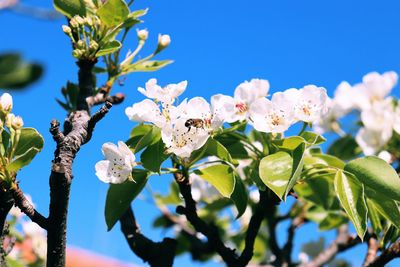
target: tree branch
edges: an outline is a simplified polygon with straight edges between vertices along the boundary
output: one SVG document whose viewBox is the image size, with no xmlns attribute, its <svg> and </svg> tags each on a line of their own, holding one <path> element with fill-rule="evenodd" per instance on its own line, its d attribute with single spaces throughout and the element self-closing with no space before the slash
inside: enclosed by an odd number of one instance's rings
<svg viewBox="0 0 400 267">
<path fill-rule="evenodd" d="M 260 198 L 255 208 L 255 211 L 252 216 L 249 223 L 246 235 L 245 242 L 245 247 L 243 251 L 238 260 L 240 266 L 245 266 L 249 263 L 253 256 L 254 246 L 255 240 L 258 234 L 261 224 L 265 217 L 266 213 L 266 207 L 268 204 L 268 194 L 264 191 L 259 191 Z"/>
<path fill-rule="evenodd" d="M 95 86 L 95 82 L 93 72 L 93 68 L 97 60 L 78 60 L 79 71 L 78 75 L 79 81 L 79 92 L 77 106 L 77 111 L 71 113 L 66 120 L 64 126 L 64 133 L 60 134 L 59 125 L 56 121 L 52 121 L 50 130 L 57 145 L 52 163 L 52 169 L 50 177 L 50 204 L 48 222 L 48 228 L 47 267 L 65 267 L 66 232 L 67 218 L 71 182 L 73 177 L 72 172 L 72 165 L 75 157 L 82 145 L 88 142 L 91 138 L 93 130 L 96 124 L 109 110 L 111 104 L 107 103 L 97 112 L 90 118 L 90 108 L 85 99 L 93 94 Z"/>
<path fill-rule="evenodd" d="M 19 187 L 17 183 L 15 183 L 13 187 L 11 187 L 10 191 L 13 197 L 15 202 L 15 206 L 16 206 L 24 213 L 34 222 L 44 229 L 48 229 L 48 220 L 43 215 L 39 213 L 25 196 L 21 189 Z"/>
<path fill-rule="evenodd" d="M 298 217 L 296 217 L 292 220 L 290 225 L 288 229 L 288 234 L 287 241 L 282 250 L 283 258 L 285 262 L 288 266 L 292 266 L 291 255 L 293 247 L 293 243 L 295 232 L 305 221 L 305 220 L 301 215 Z"/>
<path fill-rule="evenodd" d="M 214 225 L 210 225 L 205 222 L 198 216 L 196 207 L 196 203 L 193 198 L 191 192 L 191 187 L 190 182 L 187 176 L 180 173 L 174 173 L 174 177 L 177 182 L 185 203 L 185 207 L 181 206 L 177 206 L 177 213 L 185 215 L 188 221 L 192 224 L 196 231 L 201 233 L 206 236 L 209 242 L 213 247 L 217 253 L 221 256 L 225 263 L 229 266 L 239 266 L 237 261 L 238 257 L 235 252 L 235 251 L 225 246 L 225 245 L 221 239 L 218 230 Z"/>
<path fill-rule="evenodd" d="M 330 261 L 339 253 L 355 246 L 356 245 L 361 243 L 361 241 L 358 237 L 356 238 L 350 235 L 348 229 L 348 225 L 343 225 L 339 227 L 338 232 L 337 238 L 333 242 L 332 244 L 317 256 L 310 262 L 299 265 L 299 267 L 317 267 L 322 266 Z"/>
<path fill-rule="evenodd" d="M 381 254 L 377 257 L 370 263 L 367 265 L 365 266 L 370 267 L 382 267 L 384 266 L 392 260 L 400 257 L 400 240 L 398 240 L 398 241 L 394 243 L 387 249 L 383 250 Z"/>
<path fill-rule="evenodd" d="M 379 243 L 376 236 L 373 233 L 367 240 L 368 248 L 366 256 L 363 263 L 363 266 L 367 266 L 372 262 L 373 262 L 377 255 L 377 253 L 379 249 Z"/>
<path fill-rule="evenodd" d="M 177 244 L 176 240 L 169 238 L 164 238 L 162 242 L 157 243 L 151 240 L 145 236 L 141 233 L 136 221 L 134 214 L 131 207 L 129 208 L 120 219 L 121 229 L 132 251 L 145 262 L 147 262 L 153 267 L 166 267 L 173 266 L 173 262 L 175 257 L 175 252 Z"/>
</svg>

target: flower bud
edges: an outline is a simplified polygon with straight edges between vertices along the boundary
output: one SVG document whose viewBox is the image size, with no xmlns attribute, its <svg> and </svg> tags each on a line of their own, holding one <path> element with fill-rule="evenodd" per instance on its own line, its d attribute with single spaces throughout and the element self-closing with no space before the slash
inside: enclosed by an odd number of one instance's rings
<svg viewBox="0 0 400 267">
<path fill-rule="evenodd" d="M 89 17 L 87 17 L 83 20 L 85 21 L 85 25 L 89 26 L 87 27 L 92 27 L 93 26 L 93 22 L 91 18 Z"/>
<path fill-rule="evenodd" d="M 141 29 L 143 30 L 137 30 L 137 35 L 139 39 L 139 40 L 144 41 L 146 41 L 148 37 L 148 31 L 145 29 Z"/>
<path fill-rule="evenodd" d="M 0 109 L 3 113 L 7 113 L 11 112 L 13 106 L 13 102 L 11 94 L 5 93 L 1 95 L 0 100 Z"/>
<path fill-rule="evenodd" d="M 11 129 L 12 127 L 12 123 L 15 117 L 15 115 L 11 113 L 10 113 L 6 115 L 6 118 L 5 123 L 7 128 Z"/>
<path fill-rule="evenodd" d="M 77 44 L 76 44 L 78 48 L 85 48 L 85 42 L 82 40 L 78 40 Z"/>
<path fill-rule="evenodd" d="M 15 116 L 13 119 L 11 124 L 13 129 L 16 130 L 20 129 L 22 128 L 24 123 L 23 124 L 23 119 L 19 116 Z"/>
<path fill-rule="evenodd" d="M 69 23 L 70 24 L 72 28 L 78 28 L 79 26 L 79 24 L 75 18 L 74 17 L 72 18 L 71 19 Z"/>
<path fill-rule="evenodd" d="M 72 31 L 70 27 L 66 25 L 62 25 L 62 29 L 64 33 L 68 35 L 71 34 Z"/>
<path fill-rule="evenodd" d="M 83 18 L 78 15 L 77 15 L 72 18 L 75 18 L 76 22 L 80 25 L 84 25 L 85 21 Z"/>
<path fill-rule="evenodd" d="M 158 41 L 158 45 L 163 48 L 165 48 L 170 45 L 171 40 L 169 35 L 165 34 L 163 35 L 159 35 Z"/>
<path fill-rule="evenodd" d="M 78 58 L 82 57 L 85 52 L 84 50 L 78 49 L 74 49 L 72 53 L 73 57 Z"/>
<path fill-rule="evenodd" d="M 92 51 L 97 51 L 99 47 L 99 46 L 97 42 L 93 40 L 93 41 L 90 42 L 89 50 L 90 49 Z"/>
</svg>

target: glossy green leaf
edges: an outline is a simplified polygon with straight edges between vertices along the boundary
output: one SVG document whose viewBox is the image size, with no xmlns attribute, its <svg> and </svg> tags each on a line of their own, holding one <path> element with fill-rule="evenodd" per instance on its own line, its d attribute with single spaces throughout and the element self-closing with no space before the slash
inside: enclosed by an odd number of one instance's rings
<svg viewBox="0 0 400 267">
<path fill-rule="evenodd" d="M 122 46 L 122 45 L 118 40 L 114 40 L 107 43 L 103 46 L 101 47 L 99 51 L 97 51 L 96 56 L 97 57 L 98 57 L 113 53 L 119 50 Z"/>
<path fill-rule="evenodd" d="M 224 135 L 219 135 L 213 138 L 222 144 L 228 151 L 232 158 L 237 159 L 244 159 L 249 157 L 248 153 L 243 144 L 239 139 L 227 134 L 222 134 Z"/>
<path fill-rule="evenodd" d="M 342 206 L 348 215 L 350 219 L 353 223 L 357 232 L 358 236 L 363 240 L 365 234 L 367 229 L 367 208 L 364 196 L 364 189 L 362 184 L 354 177 L 348 173 L 345 174 L 343 171 L 339 170 L 336 174 L 334 182 L 336 192 Z"/>
<path fill-rule="evenodd" d="M 368 157 L 356 159 L 351 161 L 345 166 L 344 170 L 349 172 L 355 175 L 359 181 L 368 187 L 380 192 L 381 194 L 391 198 L 396 201 L 400 201 L 400 179 L 393 167 L 383 160 L 375 156 L 366 156 Z"/>
<path fill-rule="evenodd" d="M 162 163 L 167 159 L 169 158 L 169 155 L 165 154 L 165 146 L 161 139 L 158 142 L 148 146 L 146 148 L 142 153 L 140 157 L 144 168 L 153 172 L 160 172 L 160 168 Z"/>
<path fill-rule="evenodd" d="M 239 179 L 235 177 L 234 173 L 230 166 L 224 165 L 214 165 L 206 168 L 195 170 L 194 173 L 198 175 L 215 187 L 220 194 L 225 197 L 231 199 L 234 203 L 238 210 L 238 218 L 242 215 L 245 210 L 247 206 L 247 193 L 246 189 L 242 183 Z"/>
<path fill-rule="evenodd" d="M 38 152 L 43 148 L 44 144 L 44 140 L 43 138 L 37 130 L 33 128 L 23 128 L 22 127 L 19 141 L 15 150 L 14 155 L 16 157 L 25 153 L 32 148 L 35 148 Z"/>
<path fill-rule="evenodd" d="M 365 192 L 366 196 L 373 204 L 373 205 L 380 214 L 394 225 L 400 228 L 400 211 L 399 207 L 393 199 L 386 195 L 377 188 L 371 188 L 367 186 L 365 186 Z"/>
<path fill-rule="evenodd" d="M 123 23 L 121 27 L 126 28 L 131 28 L 137 24 L 141 23 L 140 19 L 139 21 L 132 13 L 130 14 L 129 14 L 125 21 Z"/>
<path fill-rule="evenodd" d="M 120 0 L 109 0 L 104 4 L 97 10 L 97 14 L 102 22 L 109 27 L 113 27 L 118 25 L 124 22 L 127 18 L 129 14 L 130 13 L 129 8 L 125 2 L 126 1 Z"/>
<path fill-rule="evenodd" d="M 320 154 L 316 153 L 318 154 L 312 154 L 313 157 L 318 158 L 323 160 L 330 166 L 335 167 L 341 169 L 343 169 L 345 165 L 345 163 L 340 159 L 334 156 L 326 154 Z"/>
<path fill-rule="evenodd" d="M 248 198 L 247 190 L 242 180 L 237 176 L 235 176 L 235 187 L 233 192 L 230 198 L 234 203 L 238 211 L 238 215 L 235 217 L 237 218 L 241 217 L 247 208 Z"/>
<path fill-rule="evenodd" d="M 137 72 L 151 72 L 156 71 L 172 63 L 174 61 L 170 60 L 164 60 L 156 61 L 151 60 L 147 61 L 138 63 L 135 63 L 127 67 L 124 71 L 124 73 Z"/>
<path fill-rule="evenodd" d="M 220 192 L 222 196 L 229 198 L 232 194 L 234 190 L 235 184 L 235 180 L 233 170 L 227 165 L 219 164 L 221 165 L 214 165 L 206 168 L 195 170 L 195 173 L 201 177 L 212 185 Z"/>
<path fill-rule="evenodd" d="M 130 138 L 125 142 L 129 147 L 134 148 L 135 148 L 139 141 L 148 133 L 152 130 L 153 126 L 148 124 L 140 124 L 135 127 L 132 130 L 130 134 Z"/>
<path fill-rule="evenodd" d="M 108 190 L 107 195 L 105 209 L 105 217 L 107 226 L 109 232 L 115 224 L 121 217 L 128 208 L 133 200 L 135 199 L 142 190 L 146 184 L 149 176 L 149 173 L 143 170 L 135 169 L 137 170 L 133 170 L 132 175 L 135 181 L 136 182 L 128 181 L 121 184 L 111 184 Z"/>
<path fill-rule="evenodd" d="M 7 167 L 8 171 L 12 172 L 16 172 L 22 168 L 23 167 L 29 164 L 40 150 L 39 150 L 35 148 L 31 148 L 28 150 L 23 154 L 16 156 L 13 160 Z"/>
<path fill-rule="evenodd" d="M 325 142 L 327 140 L 322 136 L 313 132 L 311 132 L 305 131 L 307 132 L 303 132 L 300 136 L 305 139 L 309 146 L 314 145 L 319 145 Z"/>
<path fill-rule="evenodd" d="M 136 10 L 132 12 L 131 12 L 130 16 L 135 17 L 133 18 L 138 18 L 143 16 L 147 14 L 148 10 L 147 8 L 145 9 L 140 10 Z"/>
<path fill-rule="evenodd" d="M 290 191 L 299 179 L 303 169 L 304 163 L 304 159 L 305 145 L 304 143 L 300 143 L 294 150 L 292 155 L 293 159 L 292 173 L 285 191 L 283 198 L 285 200 Z"/>
<path fill-rule="evenodd" d="M 139 139 L 134 147 L 135 154 L 141 150 L 146 147 L 156 143 L 161 139 L 161 132 L 160 128 L 156 127 L 152 127 L 151 130 L 144 135 Z"/>
<path fill-rule="evenodd" d="M 71 18 L 76 15 L 84 16 L 86 15 L 86 11 L 85 4 L 83 0 L 53 0 L 53 4 L 56 10 L 63 14 L 64 15 L 69 18 Z"/>
<path fill-rule="evenodd" d="M 259 174 L 261 179 L 267 187 L 271 189 L 280 199 L 283 199 L 285 194 L 288 183 L 292 173 L 293 160 L 291 156 L 285 152 L 281 151 L 274 154 L 269 155 L 265 157 L 260 161 L 259 170 Z"/>
<path fill-rule="evenodd" d="M 372 228 L 375 234 L 379 234 L 382 230 L 383 229 L 381 221 L 381 218 L 379 213 L 373 202 L 367 198 L 366 197 L 366 202 L 368 210 L 368 215 L 371 221 Z"/>
<path fill-rule="evenodd" d="M 280 148 L 285 149 L 291 151 L 292 151 L 297 148 L 300 144 L 305 142 L 304 138 L 303 138 L 299 136 L 293 136 L 284 139 L 276 140 L 273 142 Z"/>
</svg>

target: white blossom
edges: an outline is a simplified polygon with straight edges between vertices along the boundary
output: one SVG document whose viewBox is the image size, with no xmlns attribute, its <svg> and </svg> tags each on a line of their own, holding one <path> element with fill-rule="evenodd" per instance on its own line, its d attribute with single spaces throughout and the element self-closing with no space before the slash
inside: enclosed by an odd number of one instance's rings
<svg viewBox="0 0 400 267">
<path fill-rule="evenodd" d="M 213 96 L 211 101 L 221 114 L 226 122 L 231 123 L 236 121 L 240 121 L 247 120 L 249 116 L 249 109 L 252 103 L 256 100 L 267 96 L 270 86 L 268 80 L 256 79 L 252 79 L 250 82 L 246 81 L 242 83 L 236 88 L 234 93 L 234 97 L 232 97 L 220 94 Z"/>
<path fill-rule="evenodd" d="M 388 163 L 390 164 L 393 163 L 394 159 L 392 155 L 392 154 L 385 150 L 383 151 L 381 151 L 378 155 L 378 157 L 384 160 Z"/>
<path fill-rule="evenodd" d="M 13 100 L 11 95 L 7 93 L 3 93 L 0 97 L 0 110 L 4 113 L 6 113 L 11 112 L 13 105 Z"/>
<path fill-rule="evenodd" d="M 361 111 L 361 120 L 364 127 L 375 131 L 379 131 L 383 129 L 392 129 L 395 119 L 395 113 L 394 108 L 392 103 L 393 99 L 389 97 L 382 101 L 376 101 L 372 103 L 370 107 Z"/>
<path fill-rule="evenodd" d="M 132 167 L 136 166 L 134 154 L 124 142 L 120 141 L 118 143 L 118 147 L 112 143 L 107 143 L 103 144 L 102 149 L 103 155 L 105 156 L 106 160 L 99 161 L 95 166 L 96 174 L 100 180 L 106 183 L 110 183 L 117 184 L 122 183 L 128 179 L 131 175 Z"/>
<path fill-rule="evenodd" d="M 255 129 L 262 132 L 281 133 L 285 131 L 291 126 L 294 121 L 294 112 L 293 104 L 287 96 L 291 91 L 288 91 L 294 89 L 290 89 L 284 92 L 278 92 L 273 95 L 271 100 L 264 98 L 260 98 L 253 102 L 250 108 L 250 113 L 251 123 Z"/>
<path fill-rule="evenodd" d="M 365 92 L 369 97 L 371 101 L 379 100 L 383 100 L 387 95 L 389 95 L 393 88 L 397 84 L 398 78 L 397 73 L 393 71 L 389 71 L 382 74 L 376 72 L 372 72 L 365 75 L 362 80 L 365 87 Z"/>
<path fill-rule="evenodd" d="M 326 89 L 322 87 L 318 87 L 314 85 L 308 85 L 299 90 L 293 89 L 286 90 L 284 93 L 289 100 L 294 104 L 294 108 L 295 120 L 303 121 L 308 123 L 312 123 L 318 120 L 325 115 L 328 109 L 327 103 L 328 99 Z"/>
<path fill-rule="evenodd" d="M 137 35 L 139 39 L 139 40 L 146 41 L 148 37 L 149 32 L 147 31 L 149 30 L 143 29 L 139 30 L 138 28 L 137 30 Z"/>
<path fill-rule="evenodd" d="M 380 131 L 376 131 L 368 129 L 364 127 L 361 127 L 356 136 L 356 140 L 365 155 L 373 155 L 383 148 L 384 145 L 388 142 L 392 135 L 392 130 L 391 128 L 385 129 L 381 129 Z"/>
<path fill-rule="evenodd" d="M 151 99 L 154 99 L 155 102 L 160 102 L 164 105 L 162 106 L 173 104 L 174 100 L 180 95 L 184 92 L 187 86 L 187 81 L 183 81 L 177 84 L 169 84 L 163 88 L 157 84 L 157 80 L 153 78 L 154 79 L 150 79 L 145 85 L 145 88 L 140 87 L 139 86 L 138 91 L 147 97 Z"/>
<path fill-rule="evenodd" d="M 400 106 L 398 102 L 397 105 L 395 109 L 393 123 L 393 128 L 396 133 L 400 134 Z"/>
<path fill-rule="evenodd" d="M 158 44 L 162 49 L 168 46 L 169 46 L 169 45 L 171 41 L 171 39 L 169 35 L 165 34 L 161 35 L 161 33 L 158 38 Z"/>
</svg>

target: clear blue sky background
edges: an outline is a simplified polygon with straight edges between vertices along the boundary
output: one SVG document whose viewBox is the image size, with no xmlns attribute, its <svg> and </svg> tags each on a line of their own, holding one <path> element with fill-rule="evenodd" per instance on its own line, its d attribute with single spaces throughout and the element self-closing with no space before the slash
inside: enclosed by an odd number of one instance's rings
<svg viewBox="0 0 400 267">
<path fill-rule="evenodd" d="M 125 86 L 113 89 L 124 93 L 128 96 L 123 104 L 112 109 L 110 113 L 97 127 L 92 141 L 81 149 L 75 163 L 68 226 L 68 244 L 85 248 L 130 262 L 141 263 L 129 250 L 118 227 L 107 233 L 103 213 L 107 185 L 99 182 L 94 173 L 94 164 L 102 158 L 100 149 L 103 142 L 125 140 L 134 124 L 125 117 L 123 109 L 143 98 L 135 89 L 153 76 L 163 84 L 189 80 L 189 85 L 184 97 L 202 96 L 207 98 L 216 93 L 232 94 L 236 84 L 252 78 L 264 78 L 270 80 L 272 92 L 313 83 L 327 88 L 331 94 L 336 86 L 344 79 L 352 83 L 358 82 L 365 73 L 375 70 L 381 72 L 391 70 L 400 71 L 400 2 L 396 0 L 356 1 L 337 0 L 333 1 L 307 0 L 299 1 L 279 0 L 246 0 L 218 1 L 212 0 L 194 1 L 136 0 L 133 8 L 151 8 L 142 27 L 149 28 L 150 35 L 147 47 L 141 55 L 145 56 L 154 49 L 158 33 L 169 33 L 172 39 L 171 45 L 159 58 L 176 60 L 174 64 L 156 73 L 135 74 L 128 77 Z M 46 143 L 43 151 L 19 176 L 22 188 L 32 196 L 40 211 L 47 213 L 49 200 L 48 183 L 50 164 L 55 146 L 48 132 L 50 119 L 64 120 L 65 114 L 53 99 L 60 96 L 60 88 L 67 80 L 76 81 L 76 66 L 70 54 L 71 50 L 68 40 L 61 30 L 64 20 L 52 21 L 37 20 L 7 12 L 0 12 L 0 51 L 20 51 L 27 59 L 40 61 L 46 68 L 44 77 L 28 90 L 14 93 L 15 113 L 23 117 L 26 125 L 36 127 L 45 137 Z M 146 201 L 136 201 L 134 208 L 143 231 L 159 241 L 163 234 L 148 226 L 157 212 Z M 301 241 L 317 239 L 314 226 L 310 224 L 302 229 L 296 237 L 297 244 Z M 365 247 L 361 246 L 343 255 L 359 267 Z M 154 190 L 164 191 L 171 177 L 153 177 L 151 183 Z M 28 4 L 51 7 L 51 1 L 24 1 Z M 189 259 L 188 255 L 176 260 L 176 266 L 187 266 Z M 136 44 L 136 38 L 133 34 L 126 44 L 134 48 Z M 281 227 L 279 232 L 284 238 L 285 228 Z M 299 252 L 297 245 L 294 254 Z M 219 266 L 211 263 L 206 266 Z"/>
</svg>

